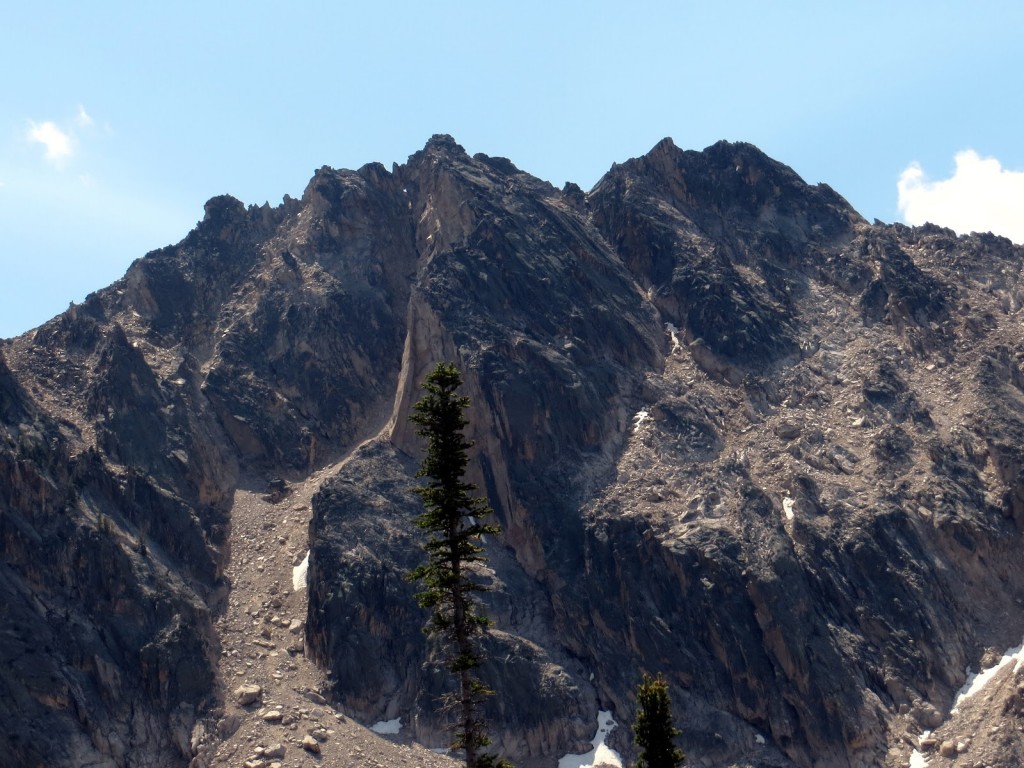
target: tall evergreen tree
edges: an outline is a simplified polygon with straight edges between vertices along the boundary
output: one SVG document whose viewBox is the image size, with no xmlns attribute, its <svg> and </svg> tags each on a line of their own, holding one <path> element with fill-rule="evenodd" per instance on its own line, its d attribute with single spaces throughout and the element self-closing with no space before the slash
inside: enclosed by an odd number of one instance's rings
<svg viewBox="0 0 1024 768">
<path fill-rule="evenodd" d="M 681 733 L 673 724 L 668 686 L 662 675 L 653 678 L 645 673 L 637 691 L 638 710 L 633 727 L 636 742 L 640 749 L 640 754 L 635 768 L 675 768 L 685 761 L 685 753 L 672 742 Z"/>
<path fill-rule="evenodd" d="M 428 375 L 423 386 L 425 394 L 415 405 L 410 419 L 419 426 L 416 433 L 427 440 L 425 455 L 417 476 L 427 478 L 427 484 L 416 491 L 423 501 L 424 510 L 414 521 L 427 535 L 424 550 L 428 560 L 409 574 L 409 578 L 422 584 L 423 590 L 416 595 L 419 605 L 432 611 L 424 630 L 429 635 L 440 635 L 446 642 L 446 666 L 457 679 L 458 689 L 454 704 L 458 717 L 451 749 L 464 751 L 467 768 L 488 768 L 499 764 L 494 755 L 482 753 L 482 748 L 490 743 L 480 711 L 483 700 L 494 693 L 472 674 L 481 661 L 476 638 L 490 625 L 473 594 L 487 589 L 471 578 L 470 565 L 485 560 L 480 542 L 483 534 L 497 534 L 501 530 L 497 526 L 480 522 L 493 513 L 485 499 L 469 495 L 476 487 L 463 481 L 470 444 L 462 432 L 468 421 L 464 415 L 470 398 L 457 394 L 462 378 L 452 363 L 439 363 Z"/>
</svg>

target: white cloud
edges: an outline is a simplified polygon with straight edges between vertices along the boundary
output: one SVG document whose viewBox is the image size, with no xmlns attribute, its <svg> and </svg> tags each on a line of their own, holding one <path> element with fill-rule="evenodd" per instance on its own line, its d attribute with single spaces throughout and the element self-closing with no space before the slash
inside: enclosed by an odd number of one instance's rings
<svg viewBox="0 0 1024 768">
<path fill-rule="evenodd" d="M 85 110 L 84 106 L 80 105 L 79 104 L 76 119 L 77 124 L 83 127 L 87 127 L 92 126 L 94 122 L 91 116 Z"/>
<path fill-rule="evenodd" d="M 961 234 L 989 231 L 1007 237 L 1017 243 L 1024 243 L 1024 171 L 1005 170 L 996 158 L 979 156 L 977 152 L 969 149 L 957 153 L 955 157 L 956 170 L 949 179 L 931 181 L 918 163 L 911 163 L 902 173 L 898 182 L 898 208 L 905 222 L 914 226 L 929 222 L 950 228 Z"/>
<path fill-rule="evenodd" d="M 29 141 L 41 144 L 46 148 L 45 157 L 54 164 L 61 164 L 63 160 L 70 157 L 73 153 L 72 139 L 70 135 L 61 130 L 56 124 L 50 121 L 39 124 L 30 121 L 30 128 L 28 134 Z"/>
</svg>

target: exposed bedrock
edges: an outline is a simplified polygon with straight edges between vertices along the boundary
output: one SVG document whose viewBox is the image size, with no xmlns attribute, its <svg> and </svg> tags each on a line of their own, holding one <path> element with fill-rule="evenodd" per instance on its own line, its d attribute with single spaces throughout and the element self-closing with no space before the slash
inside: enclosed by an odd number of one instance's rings
<svg viewBox="0 0 1024 768">
<path fill-rule="evenodd" d="M 521 765 L 552 768 L 562 753 L 587 750 L 600 709 L 620 722 L 609 742 L 630 760 L 634 691 L 643 671 L 667 675 L 691 762 L 711 766 L 864 766 L 905 764 L 922 730 L 941 726 L 967 670 L 1024 637 L 1019 545 L 1024 516 L 1023 250 L 1000 237 L 867 223 L 827 185 L 812 186 L 750 145 L 721 142 L 701 152 L 684 152 L 665 139 L 643 157 L 615 165 L 588 194 L 570 183 L 560 190 L 500 158 L 468 154 L 450 137 L 436 136 L 403 165 L 317 170 L 301 198 L 257 207 L 218 195 L 185 239 L 137 260 L 122 279 L 27 335 L 0 343 L 0 708 L 9 759 L 28 765 L 188 765 L 195 753 L 192 727 L 217 710 L 215 617 L 223 605 L 232 495 L 242 481 L 300 481 L 329 465 L 339 467 L 315 497 L 310 532 L 308 653 L 331 672 L 333 702 L 362 723 L 401 717 L 407 733 L 437 747 L 447 740 L 436 700 L 450 685 L 404 576 L 421 559 L 413 489 L 422 446 L 407 418 L 425 374 L 441 359 L 458 364 L 470 399 L 471 480 L 486 495 L 504 532 L 487 540 L 486 607 L 494 621 L 483 675 L 498 692 L 486 712 L 497 747 Z"/>
</svg>

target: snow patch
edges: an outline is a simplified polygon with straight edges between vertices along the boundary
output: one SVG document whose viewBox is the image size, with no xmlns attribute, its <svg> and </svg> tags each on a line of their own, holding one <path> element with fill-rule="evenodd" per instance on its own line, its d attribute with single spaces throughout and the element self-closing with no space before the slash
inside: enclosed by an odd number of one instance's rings
<svg viewBox="0 0 1024 768">
<path fill-rule="evenodd" d="M 927 768 L 929 761 L 919 750 L 914 749 L 911 755 L 908 768 Z M 921 735 L 920 739 L 927 739 L 931 734 L 931 730 L 924 730 Z"/>
<path fill-rule="evenodd" d="M 370 726 L 370 730 L 378 734 L 385 735 L 398 735 L 401 729 L 401 717 L 385 721 L 380 721 Z"/>
<path fill-rule="evenodd" d="M 474 526 L 477 525 L 477 521 L 474 516 L 470 515 L 468 519 L 469 519 L 470 524 Z M 481 544 L 486 544 L 486 537 L 481 533 L 480 538 Z"/>
<path fill-rule="evenodd" d="M 649 412 L 646 410 L 641 410 L 633 417 L 634 425 L 634 434 L 638 431 L 643 423 L 649 418 Z"/>
<path fill-rule="evenodd" d="M 755 736 L 755 740 L 758 745 L 764 745 L 766 744 L 766 740 L 764 736 L 760 734 L 756 734 Z"/>
<path fill-rule="evenodd" d="M 789 497 L 785 497 L 783 500 L 783 507 L 786 519 L 789 520 L 794 520 L 794 510 L 795 500 Z"/>
<path fill-rule="evenodd" d="M 674 353 L 682 348 L 678 336 L 679 329 L 672 323 L 665 323 L 666 329 L 670 336 L 672 341 L 672 352 Z"/>
<path fill-rule="evenodd" d="M 306 556 L 301 563 L 293 568 L 293 591 L 297 591 L 303 589 L 307 586 L 307 578 L 310 552 L 307 550 Z"/>
<path fill-rule="evenodd" d="M 964 685 L 957 694 L 951 714 L 957 713 L 961 703 L 981 690 L 1006 666 L 1011 662 L 1016 662 L 1014 673 L 1024 661 L 1024 639 L 1021 645 L 1008 649 L 1002 658 L 994 665 L 988 669 L 976 674 L 971 672 L 970 668 L 967 669 L 967 678 Z"/>
<path fill-rule="evenodd" d="M 593 768 L 599 765 L 615 766 L 617 768 L 623 768 L 622 758 L 616 751 L 605 745 L 605 738 L 617 724 L 609 711 L 601 710 L 598 714 L 596 734 L 592 741 L 593 749 L 585 754 L 579 755 L 568 754 L 559 759 L 558 768 Z"/>
</svg>

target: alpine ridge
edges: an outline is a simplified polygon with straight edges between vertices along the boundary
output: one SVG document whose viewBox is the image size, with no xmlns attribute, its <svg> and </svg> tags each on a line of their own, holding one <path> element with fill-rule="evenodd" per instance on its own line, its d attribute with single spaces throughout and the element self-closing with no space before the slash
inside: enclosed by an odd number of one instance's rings
<svg viewBox="0 0 1024 768">
<path fill-rule="evenodd" d="M 1013 766 L 1024 763 L 1024 664 L 993 665 L 1024 638 L 1024 574 L 1019 567 L 1024 508 L 1024 248 L 992 235 L 867 222 L 826 184 L 810 185 L 750 144 L 721 142 L 696 153 L 662 140 L 646 155 L 613 166 L 591 191 L 550 185 L 501 158 L 469 154 L 449 136 L 435 136 L 403 165 L 317 170 L 300 199 L 250 207 L 225 194 L 207 201 L 204 218 L 181 242 L 140 257 L 121 279 L 35 330 L 0 344 L 0 762 L 30 766 L 192 766 L 374 764 L 443 765 L 446 759 L 407 746 L 447 744 L 436 701 L 450 685 L 405 576 L 421 559 L 414 484 L 422 446 L 407 418 L 426 373 L 440 360 L 454 361 L 463 375 L 473 449 L 469 477 L 486 495 L 503 533 L 487 540 L 485 608 L 494 622 L 481 675 L 497 692 L 485 709 L 497 750 L 525 768 L 554 768 L 560 756 L 589 750 L 601 711 L 616 719 L 607 743 L 629 761 L 635 688 L 644 673 L 665 675 L 690 765 L 841 768 L 911 764 Z M 357 734 L 356 725 L 401 720 L 392 744 Z M 985 667 L 992 680 L 958 704 L 958 690 Z M 309 563 L 303 583 L 290 581 L 298 563 Z"/>
</svg>

